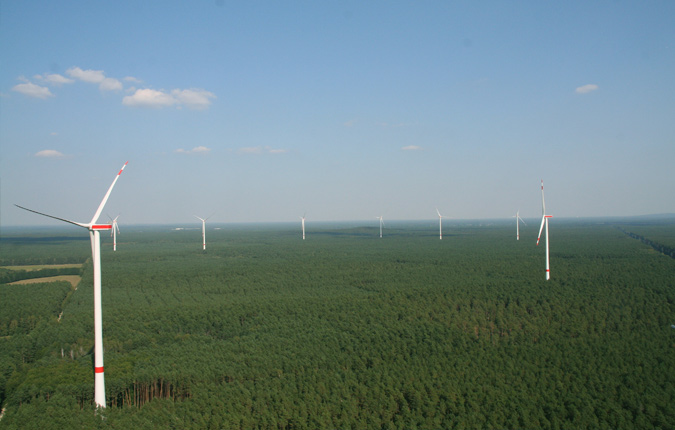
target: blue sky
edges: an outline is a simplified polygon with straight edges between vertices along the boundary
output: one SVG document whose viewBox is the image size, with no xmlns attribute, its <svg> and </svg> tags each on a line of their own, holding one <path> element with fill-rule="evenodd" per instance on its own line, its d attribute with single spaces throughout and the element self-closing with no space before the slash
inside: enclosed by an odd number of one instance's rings
<svg viewBox="0 0 675 430">
<path fill-rule="evenodd" d="M 297 221 L 306 212 L 307 222 L 373 219 L 436 219 L 436 209 L 454 219 L 508 218 L 518 210 L 526 219 L 541 216 L 540 179 L 545 181 L 547 210 L 556 217 L 621 216 L 675 212 L 675 25 L 675 3 L 668 1 L 529 2 L 473 1 L 415 2 L 276 2 L 186 1 L 108 2 L 1 1 L 0 7 L 0 225 L 59 225 L 56 221 L 15 209 L 14 203 L 76 221 L 88 222 L 120 167 L 129 161 L 103 213 L 120 216 L 120 223 L 199 223 L 194 217 L 212 215 L 215 222 Z"/>
</svg>

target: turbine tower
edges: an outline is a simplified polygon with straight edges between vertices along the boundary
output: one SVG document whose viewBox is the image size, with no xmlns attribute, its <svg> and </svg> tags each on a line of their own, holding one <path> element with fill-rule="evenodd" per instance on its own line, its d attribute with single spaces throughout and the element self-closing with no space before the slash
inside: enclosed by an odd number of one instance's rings
<svg viewBox="0 0 675 430">
<path fill-rule="evenodd" d="M 554 216 L 546 214 L 544 197 L 544 191 L 543 180 L 541 181 L 542 201 L 542 220 L 540 229 L 537 241 L 538 246 L 540 239 L 545 224 L 546 244 L 546 280 L 550 279 L 549 254 L 548 219 Z"/>
<path fill-rule="evenodd" d="M 516 218 L 517 230 L 517 240 L 519 240 L 519 220 L 523 222 L 526 226 L 527 225 L 523 219 L 519 216 L 519 210 L 518 210 L 516 215 L 512 217 L 514 217 Z"/>
<path fill-rule="evenodd" d="M 436 209 L 439 219 L 439 239 L 442 240 L 442 220 L 443 216 L 442 216 L 437 208 Z"/>
<path fill-rule="evenodd" d="M 202 221 L 202 234 L 203 250 L 207 249 L 206 248 L 205 229 L 205 223 L 212 215 L 204 219 L 199 217 L 195 215 L 196 218 Z"/>
<path fill-rule="evenodd" d="M 305 240 L 305 215 L 307 214 L 303 214 L 302 218 L 301 216 L 302 233 L 302 239 Z"/>
<path fill-rule="evenodd" d="M 383 216 L 375 217 L 375 218 L 378 219 L 379 219 L 379 223 L 380 233 L 379 237 L 382 238 L 383 236 L 383 228 L 384 224 L 383 220 Z"/>
<path fill-rule="evenodd" d="M 102 330 L 101 282 L 100 231 L 111 230 L 114 226 L 111 224 L 98 224 L 98 219 L 110 195 L 112 190 L 118 179 L 128 162 L 126 162 L 122 167 L 113 181 L 93 217 L 89 223 L 81 223 L 57 217 L 36 211 L 17 205 L 16 206 L 22 209 L 35 213 L 79 226 L 89 230 L 92 252 L 94 287 L 94 302 L 95 358 L 94 368 L 95 372 L 95 402 L 98 408 L 105 408 L 106 404 L 104 375 Z"/>
</svg>

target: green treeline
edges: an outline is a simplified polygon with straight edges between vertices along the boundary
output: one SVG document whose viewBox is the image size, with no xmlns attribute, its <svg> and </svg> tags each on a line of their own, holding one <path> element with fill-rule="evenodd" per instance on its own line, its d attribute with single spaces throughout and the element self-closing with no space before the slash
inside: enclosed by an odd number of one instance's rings
<svg viewBox="0 0 675 430">
<path fill-rule="evenodd" d="M 91 264 L 86 264 L 79 290 L 53 299 L 64 311 L 60 323 L 49 313 L 35 315 L 39 322 L 23 334 L 1 340 L 0 351 L 15 349 L 19 338 L 35 352 L 25 361 L 17 351 L 3 357 L 2 403 L 8 409 L 1 423 L 8 428 L 44 427 L 129 428 L 445 428 L 672 428 L 675 424 L 675 308 L 675 262 L 610 226 L 558 222 L 551 226 L 551 281 L 544 281 L 544 248 L 535 246 L 536 231 L 522 230 L 518 242 L 510 225 L 474 226 L 449 224 L 441 242 L 433 225 L 388 230 L 381 240 L 377 228 L 332 229 L 309 235 L 304 243 L 296 230 L 210 230 L 207 252 L 202 252 L 199 231 L 125 233 L 133 245 L 103 250 L 103 313 L 107 404 L 103 420 L 93 414 L 93 304 Z M 18 304 L 1 309 L 11 314 Z"/>
<path fill-rule="evenodd" d="M 633 238 L 639 240 L 643 243 L 647 244 L 657 251 L 672 258 L 675 258 L 675 247 L 666 245 L 656 242 L 653 240 L 629 231 L 621 229 L 624 233 Z"/>
</svg>

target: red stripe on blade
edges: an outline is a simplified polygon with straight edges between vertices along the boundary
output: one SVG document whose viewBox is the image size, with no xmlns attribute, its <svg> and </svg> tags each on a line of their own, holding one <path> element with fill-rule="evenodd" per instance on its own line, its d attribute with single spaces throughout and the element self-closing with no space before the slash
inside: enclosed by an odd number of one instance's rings
<svg viewBox="0 0 675 430">
<path fill-rule="evenodd" d="M 104 373 L 104 367 L 95 367 L 95 373 Z"/>
</svg>

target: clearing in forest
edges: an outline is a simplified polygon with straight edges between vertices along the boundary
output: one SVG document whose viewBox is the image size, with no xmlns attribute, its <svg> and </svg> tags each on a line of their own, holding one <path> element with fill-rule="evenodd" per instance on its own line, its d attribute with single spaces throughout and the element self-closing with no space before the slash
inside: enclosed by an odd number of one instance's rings
<svg viewBox="0 0 675 430">
<path fill-rule="evenodd" d="M 75 268 L 80 268 L 84 265 L 81 263 L 77 264 L 54 264 L 32 265 L 8 266 L 0 266 L 0 268 L 10 270 L 18 270 L 33 271 L 45 269 Z"/>
<path fill-rule="evenodd" d="M 38 278 L 26 279 L 10 283 L 7 285 L 19 285 L 23 284 L 44 283 L 60 281 L 66 281 L 71 283 L 72 287 L 76 289 L 82 277 L 78 275 L 59 275 L 57 276 Z"/>
</svg>

